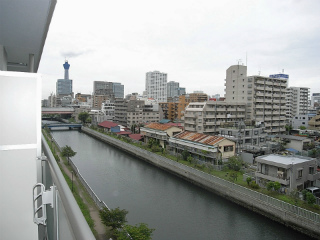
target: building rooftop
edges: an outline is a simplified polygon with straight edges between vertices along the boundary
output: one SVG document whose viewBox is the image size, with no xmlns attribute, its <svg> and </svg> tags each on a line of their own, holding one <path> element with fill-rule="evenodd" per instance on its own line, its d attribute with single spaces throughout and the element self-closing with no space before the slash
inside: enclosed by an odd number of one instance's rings
<svg viewBox="0 0 320 240">
<path fill-rule="evenodd" d="M 282 138 L 293 140 L 302 141 L 306 139 L 308 139 L 308 137 L 295 136 L 291 135 L 277 135 L 277 137 Z"/>
<path fill-rule="evenodd" d="M 272 162 L 276 164 L 288 165 L 297 164 L 305 162 L 310 162 L 308 161 L 315 160 L 313 158 L 297 156 L 287 156 L 272 154 L 268 155 L 266 155 L 257 157 L 256 160 L 257 162 L 261 162 L 261 159 L 263 163 L 264 161 L 271 162 Z"/>
<path fill-rule="evenodd" d="M 168 129 L 172 127 L 175 127 L 169 124 L 152 123 L 151 123 L 147 125 L 144 128 L 156 129 L 157 130 L 163 131 Z"/>
<path fill-rule="evenodd" d="M 100 123 L 97 125 L 105 128 L 109 128 L 110 130 L 110 128 L 118 126 L 118 124 L 110 121 L 105 121 Z"/>
<path fill-rule="evenodd" d="M 208 135 L 200 133 L 185 131 L 182 132 L 174 136 L 173 138 L 185 140 L 201 143 L 201 144 L 212 145 L 212 146 L 225 139 L 227 138 L 225 138 L 220 136 L 216 136 Z"/>
</svg>

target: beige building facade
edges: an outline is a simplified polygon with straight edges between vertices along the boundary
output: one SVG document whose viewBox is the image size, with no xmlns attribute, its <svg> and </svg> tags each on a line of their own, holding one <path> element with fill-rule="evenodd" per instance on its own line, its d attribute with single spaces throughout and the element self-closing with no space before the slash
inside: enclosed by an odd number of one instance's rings
<svg viewBox="0 0 320 240">
<path fill-rule="evenodd" d="M 226 102 L 233 102 L 237 103 L 242 102 L 246 104 L 246 119 L 254 120 L 256 122 L 264 123 L 265 127 L 265 131 L 269 134 L 278 134 L 285 133 L 286 117 L 286 113 L 287 109 L 286 104 L 286 98 L 288 79 L 282 78 L 273 78 L 261 76 L 247 76 L 247 66 L 239 65 L 233 65 L 228 68 L 226 72 L 225 93 Z"/>
<path fill-rule="evenodd" d="M 185 110 L 184 121 L 184 127 L 186 131 L 191 131 L 199 133 L 210 134 L 215 134 L 219 133 L 218 128 L 225 123 L 230 122 L 235 122 L 244 121 L 246 111 L 244 103 L 237 103 L 235 102 L 231 103 L 220 101 L 208 101 L 206 102 L 197 102 L 189 103 Z"/>
</svg>

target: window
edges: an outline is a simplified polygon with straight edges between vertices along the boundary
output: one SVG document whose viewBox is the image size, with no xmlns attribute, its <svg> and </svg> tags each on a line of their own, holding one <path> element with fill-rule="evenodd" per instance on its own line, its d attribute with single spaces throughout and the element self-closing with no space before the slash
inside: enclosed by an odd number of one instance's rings
<svg viewBox="0 0 320 240">
<path fill-rule="evenodd" d="M 258 131 L 256 129 L 254 132 L 255 135 L 258 135 Z"/>
<path fill-rule="evenodd" d="M 233 146 L 224 146 L 224 152 L 232 152 L 233 150 Z"/>
<path fill-rule="evenodd" d="M 302 178 L 302 169 L 300 170 L 298 170 L 298 178 Z"/>
<path fill-rule="evenodd" d="M 314 174 L 314 167 L 309 167 L 309 174 Z"/>
</svg>

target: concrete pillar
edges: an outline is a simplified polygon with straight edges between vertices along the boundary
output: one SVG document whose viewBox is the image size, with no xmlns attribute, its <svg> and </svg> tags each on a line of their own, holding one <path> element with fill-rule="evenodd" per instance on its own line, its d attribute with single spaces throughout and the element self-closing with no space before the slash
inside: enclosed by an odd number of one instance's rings
<svg viewBox="0 0 320 240">
<path fill-rule="evenodd" d="M 34 73 L 35 72 L 34 65 L 34 54 L 29 54 L 29 72 Z"/>
</svg>

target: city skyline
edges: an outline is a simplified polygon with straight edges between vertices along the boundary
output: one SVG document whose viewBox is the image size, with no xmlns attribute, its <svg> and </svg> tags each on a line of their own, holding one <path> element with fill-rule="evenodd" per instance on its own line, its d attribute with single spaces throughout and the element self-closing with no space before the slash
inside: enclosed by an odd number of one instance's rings
<svg viewBox="0 0 320 240">
<path fill-rule="evenodd" d="M 76 2 L 77 11 L 71 11 L 75 4 L 72 0 L 60 2 L 57 6 L 48 34 L 41 61 L 39 71 L 43 76 L 43 98 L 54 92 L 56 79 L 62 78 L 61 62 L 66 58 L 73 65 L 69 77 L 74 80 L 74 92 L 92 93 L 92 81 L 119 82 L 125 86 L 125 95 L 134 92 L 143 93 L 146 72 L 157 70 L 168 74 L 168 81 L 177 81 L 190 92 L 201 90 L 210 95 L 217 94 L 224 95 L 224 82 L 227 67 L 240 63 L 248 66 L 248 75 L 268 75 L 283 72 L 290 75 L 289 86 L 310 88 L 311 93 L 320 92 L 320 86 L 316 86 L 319 57 L 316 51 L 320 44 L 320 20 L 318 15 L 319 1 L 267 1 L 229 1 L 221 3 L 187 1 L 182 6 L 174 2 L 164 1 L 159 5 L 145 1 L 118 3 L 110 4 L 98 1 L 88 4 Z"/>
</svg>

